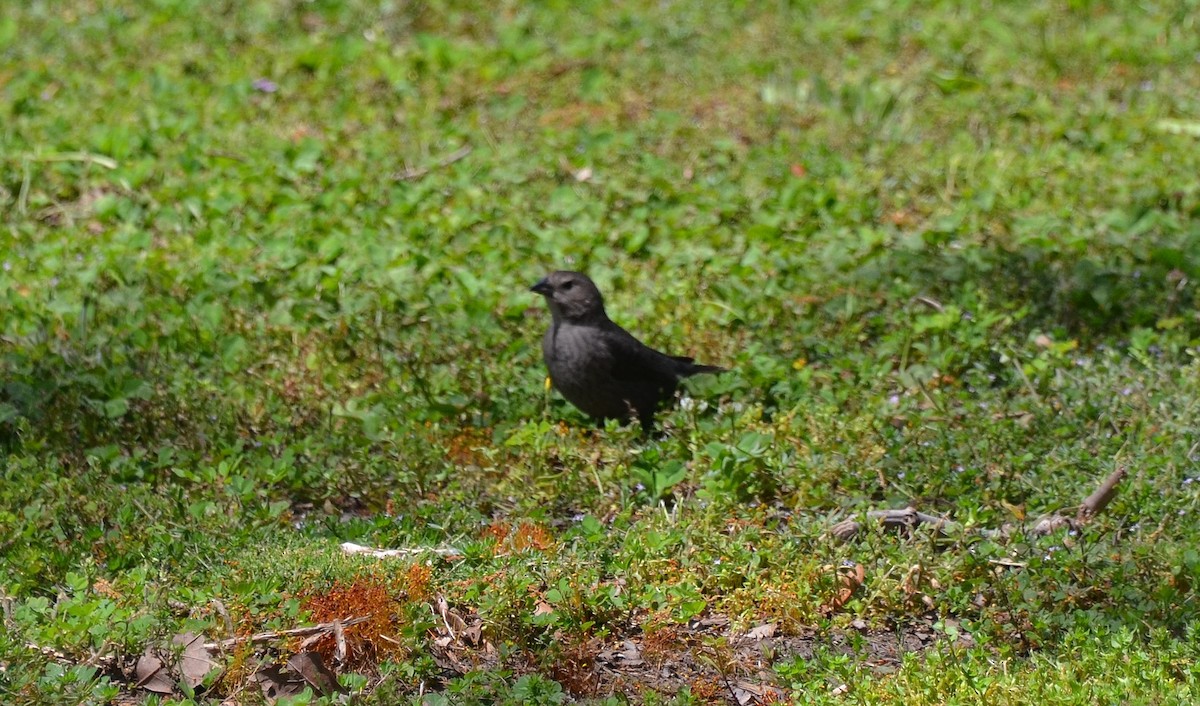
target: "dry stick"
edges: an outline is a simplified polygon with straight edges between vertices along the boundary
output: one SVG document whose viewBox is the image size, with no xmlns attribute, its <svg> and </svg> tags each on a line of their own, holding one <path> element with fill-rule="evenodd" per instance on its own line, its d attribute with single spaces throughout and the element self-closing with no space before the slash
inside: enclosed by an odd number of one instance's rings
<svg viewBox="0 0 1200 706">
<path fill-rule="evenodd" d="M 1105 481 L 1089 496 L 1084 500 L 1079 509 L 1076 518 L 1076 522 L 1084 522 L 1103 511 L 1115 495 L 1117 486 L 1126 474 L 1126 468 L 1122 466 L 1113 471 Z"/>
<path fill-rule="evenodd" d="M 1043 535 L 1052 533 L 1064 527 L 1075 529 L 1085 524 L 1093 517 L 1103 510 L 1115 495 L 1117 486 L 1127 473 L 1125 467 L 1121 466 L 1114 470 L 1097 489 L 1080 504 L 1074 519 L 1058 513 L 1039 520 L 1033 528 L 1034 534 Z"/>
<path fill-rule="evenodd" d="M 289 637 L 327 633 L 337 634 L 341 629 L 362 623 L 370 619 L 370 614 L 345 620 L 323 623 L 312 626 L 276 631 L 259 633 L 246 637 L 237 637 L 203 644 L 205 650 L 222 650 L 244 642 L 256 643 L 267 642 L 283 637 Z M 27 649 L 38 652 L 43 656 L 65 664 L 75 664 L 78 660 L 63 651 L 28 642 L 24 644 Z M 107 652 L 108 645 L 106 644 L 81 664 L 107 666 L 115 663 L 116 656 Z"/>
<path fill-rule="evenodd" d="M 435 169 L 443 168 L 463 159 L 471 153 L 473 149 L 470 145 L 466 145 L 459 149 L 430 166 L 417 168 L 406 168 L 392 176 L 395 181 L 405 181 L 418 179 L 425 176 Z"/>
<path fill-rule="evenodd" d="M 368 620 L 370 616 L 368 615 L 304 627 L 278 631 L 263 632 L 244 637 L 237 637 L 204 644 L 205 649 L 212 650 L 224 649 L 248 642 L 253 643 L 269 642 L 284 637 L 304 636 L 335 631 L 335 623 L 339 623 L 344 628 L 359 624 Z"/>
<path fill-rule="evenodd" d="M 385 549 L 378 549 L 364 546 L 349 542 L 345 542 L 339 546 L 343 552 L 349 554 L 365 554 L 369 556 L 380 558 L 408 557 L 431 553 L 444 557 L 461 556 L 462 552 L 454 547 L 428 547 Z"/>
<path fill-rule="evenodd" d="M 877 520 L 887 529 L 912 529 L 921 524 L 931 525 L 935 530 L 954 530 L 958 528 L 958 524 L 946 519 L 919 512 L 911 507 L 897 510 L 879 510 L 869 511 L 866 515 L 869 520 Z M 863 524 L 856 520 L 848 519 L 834 525 L 830 531 L 835 538 L 844 541 L 849 539 L 862 530 Z"/>
<path fill-rule="evenodd" d="M 339 621 L 334 623 L 333 628 L 333 632 L 336 649 L 335 653 L 337 661 L 343 664 L 346 660 L 348 652 L 347 642 L 342 623 Z"/>
<path fill-rule="evenodd" d="M 940 313 L 944 311 L 944 306 L 936 300 L 925 296 L 914 297 L 914 301 L 921 303 L 933 310 Z"/>
<path fill-rule="evenodd" d="M 1057 513 L 1040 519 L 1031 529 L 1033 534 L 1045 535 L 1067 526 L 1077 528 L 1102 511 L 1115 495 L 1117 487 L 1126 474 L 1125 467 L 1117 467 L 1099 487 L 1080 504 L 1075 519 Z M 896 530 L 905 529 L 910 530 L 920 525 L 928 525 L 937 531 L 948 533 L 959 529 L 960 525 L 950 520 L 919 512 L 911 507 L 899 510 L 881 510 L 871 511 L 866 514 L 867 520 L 876 520 L 886 528 Z M 830 534 L 839 541 L 847 541 L 863 530 L 864 523 L 848 518 L 830 528 Z M 1001 529 L 981 529 L 976 531 L 988 537 L 1004 537 L 1012 532 L 1007 526 Z"/>
</svg>

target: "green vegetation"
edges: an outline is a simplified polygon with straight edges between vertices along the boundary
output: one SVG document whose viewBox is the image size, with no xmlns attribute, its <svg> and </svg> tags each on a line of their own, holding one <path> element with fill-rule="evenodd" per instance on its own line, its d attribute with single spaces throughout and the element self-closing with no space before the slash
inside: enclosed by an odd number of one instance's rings
<svg viewBox="0 0 1200 706">
<path fill-rule="evenodd" d="M 1200 435 L 1200 6 L 1194 1 L 704 3 L 26 0 L 0 12 L 0 532 L 0 702 L 62 704 L 149 696 L 124 669 L 186 630 L 210 641 L 361 616 L 342 661 L 330 636 L 313 645 L 358 703 L 725 703 L 753 686 L 759 703 L 1193 704 L 1200 696 Z M 545 388 L 538 340 L 549 318 L 528 284 L 562 266 L 588 271 L 607 294 L 610 314 L 646 342 L 735 370 L 688 384 L 694 402 L 660 415 L 665 432 L 645 441 L 634 427 L 598 429 Z M 161 699 L 255 702 L 257 659 L 285 659 L 303 648 L 296 637 L 223 650 L 218 671 Z M 828 536 L 833 521 L 906 505 L 956 521 L 953 533 L 868 531 L 843 544 Z M 1032 519 L 1072 508 L 1118 466 L 1128 472 L 1109 508 L 1083 527 L 1035 537 Z M 343 554 L 341 544 L 447 551 L 386 559 Z M 333 703 L 308 690 L 292 703 Z"/>
</svg>

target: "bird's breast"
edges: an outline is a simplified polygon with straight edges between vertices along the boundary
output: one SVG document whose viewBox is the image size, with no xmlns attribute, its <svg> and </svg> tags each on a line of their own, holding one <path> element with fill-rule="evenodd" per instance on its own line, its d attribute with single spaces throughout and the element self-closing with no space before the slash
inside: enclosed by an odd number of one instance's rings
<svg viewBox="0 0 1200 706">
<path fill-rule="evenodd" d="M 583 385 L 594 384 L 594 378 L 607 375 L 611 364 L 601 338 L 585 327 L 561 324 L 550 329 L 543 340 L 543 348 L 544 358 L 554 384 L 560 389 L 577 387 Z"/>
</svg>

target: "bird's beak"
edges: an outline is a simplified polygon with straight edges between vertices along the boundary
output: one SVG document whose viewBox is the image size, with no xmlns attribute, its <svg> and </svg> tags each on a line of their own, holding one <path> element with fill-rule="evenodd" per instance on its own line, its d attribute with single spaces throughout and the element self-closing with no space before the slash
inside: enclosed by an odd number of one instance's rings
<svg viewBox="0 0 1200 706">
<path fill-rule="evenodd" d="M 543 278 L 531 287 L 530 286 L 530 291 L 546 296 L 551 295 L 552 289 L 548 282 L 547 278 Z"/>
</svg>

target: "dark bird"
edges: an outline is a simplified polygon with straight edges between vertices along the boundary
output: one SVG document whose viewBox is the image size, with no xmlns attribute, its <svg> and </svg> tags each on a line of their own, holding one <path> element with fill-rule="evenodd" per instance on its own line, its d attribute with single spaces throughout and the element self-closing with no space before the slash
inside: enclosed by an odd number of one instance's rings
<svg viewBox="0 0 1200 706">
<path fill-rule="evenodd" d="M 721 367 L 696 363 L 689 357 L 666 355 L 645 345 L 610 319 L 606 314 L 601 293 L 591 279 L 578 272 L 558 271 L 550 274 L 532 286 L 530 290 L 544 296 L 552 316 L 552 323 L 543 340 L 543 354 L 553 386 L 572 404 L 601 423 L 610 418 L 626 423 L 636 416 L 645 432 L 652 430 L 654 415 L 659 405 L 673 398 L 680 379 L 700 373 L 715 373 L 723 371 Z"/>
</svg>

